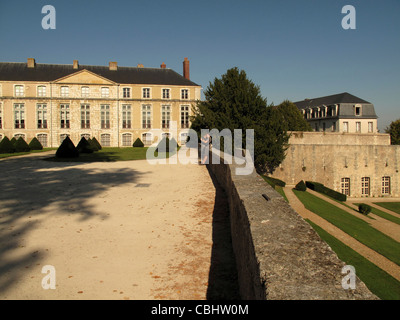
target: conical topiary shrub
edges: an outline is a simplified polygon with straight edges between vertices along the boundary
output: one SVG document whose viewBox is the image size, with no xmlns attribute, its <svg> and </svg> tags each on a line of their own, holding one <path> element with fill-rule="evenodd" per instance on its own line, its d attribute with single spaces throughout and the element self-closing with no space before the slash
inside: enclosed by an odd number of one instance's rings
<svg viewBox="0 0 400 320">
<path fill-rule="evenodd" d="M 0 142 L 0 153 L 13 153 L 15 152 L 15 148 L 11 142 L 8 137 L 5 136 Z"/>
<path fill-rule="evenodd" d="M 93 149 L 91 145 L 86 139 L 85 137 L 82 137 L 80 141 L 76 147 L 79 153 L 93 153 Z"/>
<path fill-rule="evenodd" d="M 43 148 L 42 144 L 39 141 L 35 136 L 31 141 L 30 140 L 29 146 L 31 150 L 42 150 Z"/>
<path fill-rule="evenodd" d="M 133 144 L 133 147 L 144 147 L 144 143 L 142 142 L 140 138 L 137 138 Z"/>
<path fill-rule="evenodd" d="M 295 190 L 302 191 L 306 191 L 306 185 L 302 179 L 295 187 Z"/>
<path fill-rule="evenodd" d="M 102 146 L 101 145 L 95 137 L 93 137 L 91 141 L 92 141 L 92 143 L 96 144 L 98 150 L 101 150 L 102 148 Z"/>
<path fill-rule="evenodd" d="M 64 140 L 59 147 L 56 152 L 56 157 L 61 158 L 70 158 L 79 157 L 79 153 L 75 146 L 68 136 L 64 139 Z"/>
<path fill-rule="evenodd" d="M 86 141 L 88 141 L 93 151 L 99 151 L 97 144 L 93 143 L 92 139 L 90 138 Z"/>
<path fill-rule="evenodd" d="M 17 140 L 14 136 L 10 141 L 13 146 L 15 147 L 15 145 Z"/>
<path fill-rule="evenodd" d="M 29 146 L 26 142 L 22 137 L 19 137 L 16 142 L 14 146 L 15 146 L 15 152 L 28 152 L 30 151 L 30 147 Z"/>
</svg>

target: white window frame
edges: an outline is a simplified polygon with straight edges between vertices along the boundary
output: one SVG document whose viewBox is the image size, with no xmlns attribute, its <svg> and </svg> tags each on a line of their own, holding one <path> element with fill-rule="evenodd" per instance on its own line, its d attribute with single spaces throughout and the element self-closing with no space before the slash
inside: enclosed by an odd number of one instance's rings
<svg viewBox="0 0 400 320">
<path fill-rule="evenodd" d="M 142 90 L 142 98 L 145 99 L 151 99 L 151 88 L 149 87 L 143 87 Z"/>
<path fill-rule="evenodd" d="M 370 133 L 374 132 L 374 127 L 373 122 L 368 122 L 368 132 Z"/>
<path fill-rule="evenodd" d="M 47 91 L 47 87 L 44 85 L 38 85 L 37 88 L 37 97 L 46 97 Z"/>
<path fill-rule="evenodd" d="M 26 128 L 25 117 L 25 104 L 23 103 L 14 103 L 13 107 L 14 121 L 14 129 L 24 129 Z M 18 128 L 17 125 L 17 119 L 19 121 Z"/>
<path fill-rule="evenodd" d="M 346 177 L 342 178 L 341 179 L 341 193 L 347 195 L 345 196 L 350 196 L 350 185 L 351 181 L 350 178 Z"/>
<path fill-rule="evenodd" d="M 382 195 L 390 195 L 391 193 L 391 177 L 389 176 L 383 176 L 382 179 L 381 191 Z"/>
<path fill-rule="evenodd" d="M 90 95 L 90 90 L 89 86 L 82 86 L 81 89 L 81 97 L 84 98 L 88 98 Z"/>
<path fill-rule="evenodd" d="M 132 146 L 132 135 L 133 137 L 132 133 L 123 133 L 121 137 L 122 139 L 122 146 Z M 125 137 L 129 137 L 129 141 L 125 139 Z"/>
<path fill-rule="evenodd" d="M 132 96 L 132 91 L 130 87 L 122 87 L 122 98 L 125 99 L 130 99 Z M 126 93 L 128 93 L 127 96 L 126 95 L 125 97 Z"/>
<path fill-rule="evenodd" d="M 17 97 L 24 97 L 25 95 L 25 86 L 23 85 L 17 84 L 19 85 L 14 85 L 14 96 Z"/>
<path fill-rule="evenodd" d="M 69 97 L 69 86 L 61 86 L 60 89 L 60 97 Z"/>
<path fill-rule="evenodd" d="M 41 143 L 43 147 L 48 147 L 48 134 L 46 133 L 38 133 L 36 136 L 36 137 L 40 143 Z M 45 137 L 45 140 L 41 138 Z"/>
<path fill-rule="evenodd" d="M 356 123 L 356 131 L 357 133 L 361 133 L 361 123 L 362 122 L 358 121 Z"/>
<path fill-rule="evenodd" d="M 362 177 L 361 180 L 361 194 L 365 196 L 369 196 L 370 194 L 370 177 Z"/>
<path fill-rule="evenodd" d="M 181 100 L 189 100 L 190 98 L 190 90 L 186 88 L 182 88 L 181 91 Z"/>
<path fill-rule="evenodd" d="M 60 104 L 60 129 L 70 129 L 71 124 L 70 121 L 70 105 L 68 104 Z M 62 127 L 62 121 L 64 121 L 64 127 Z"/>
<path fill-rule="evenodd" d="M 165 100 L 170 100 L 171 98 L 171 89 L 169 88 L 162 88 L 161 91 L 161 98 Z"/>
<path fill-rule="evenodd" d="M 152 128 L 153 120 L 153 114 L 152 110 L 153 108 L 151 104 L 143 104 L 141 107 L 141 128 L 144 129 L 150 129 Z M 147 111 L 146 112 L 146 124 L 144 124 L 144 120 L 143 115 L 144 111 Z M 149 119 L 147 119 L 147 112 L 149 111 L 150 113 Z M 145 106 L 146 108 L 148 107 L 149 109 L 150 110 L 144 110 Z M 148 124 L 147 122 L 149 121 L 150 123 Z"/>
<path fill-rule="evenodd" d="M 150 132 L 145 132 L 144 133 L 143 132 L 141 136 L 142 142 L 146 145 L 151 144 L 153 141 L 153 134 Z M 149 138 L 146 137 L 151 137 Z"/>
<path fill-rule="evenodd" d="M 102 146 L 106 147 L 110 147 L 111 145 L 111 134 L 107 133 L 104 133 L 100 135 L 100 142 Z M 105 139 L 106 138 L 108 139 Z"/>
<path fill-rule="evenodd" d="M 108 104 L 104 104 L 100 105 L 100 110 L 101 114 L 100 117 L 100 121 L 101 129 L 109 129 L 111 128 L 110 111 L 110 105 Z"/>
<path fill-rule="evenodd" d="M 38 103 L 36 106 L 36 123 L 37 129 L 46 129 L 48 128 L 47 115 L 47 104 L 43 103 Z M 39 127 L 39 121 L 41 121 L 41 125 Z"/>
<path fill-rule="evenodd" d="M 108 87 L 101 87 L 101 98 L 109 98 L 110 96 L 110 88 Z"/>
<path fill-rule="evenodd" d="M 162 129 L 169 129 L 172 116 L 172 110 L 171 105 L 161 105 L 161 123 L 160 125 Z"/>
<path fill-rule="evenodd" d="M 190 126 L 190 105 L 180 105 L 180 127 L 183 129 L 188 129 Z M 182 113 L 186 113 L 187 111 L 187 118 L 188 119 L 183 119 L 182 115 L 183 117 Z M 187 120 L 187 127 L 186 125 L 186 121 L 185 122 L 183 127 L 182 123 L 183 125 L 183 120 L 186 120 Z M 183 110 L 183 108 L 187 108 L 187 110 Z M 184 117 L 186 118 L 186 116 Z"/>
<path fill-rule="evenodd" d="M 129 104 L 123 104 L 121 110 L 122 113 L 121 118 L 122 123 L 121 124 L 121 128 L 124 129 L 131 129 L 132 127 L 132 106 Z"/>
<path fill-rule="evenodd" d="M 343 122 L 343 130 L 341 131 L 345 132 L 349 132 L 349 123 L 350 122 L 347 121 Z"/>
</svg>

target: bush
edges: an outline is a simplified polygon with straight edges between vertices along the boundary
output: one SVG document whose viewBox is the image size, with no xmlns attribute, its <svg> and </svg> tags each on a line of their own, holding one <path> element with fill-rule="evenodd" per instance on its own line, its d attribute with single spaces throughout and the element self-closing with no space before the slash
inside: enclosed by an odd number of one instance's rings
<svg viewBox="0 0 400 320">
<path fill-rule="evenodd" d="M 5 136 L 0 142 L 0 153 L 13 153 L 15 152 L 15 148 L 14 146 L 8 138 L 8 137 Z"/>
<path fill-rule="evenodd" d="M 144 147 L 144 143 L 142 142 L 140 138 L 137 138 L 133 144 L 133 147 Z"/>
<path fill-rule="evenodd" d="M 61 158 L 70 158 L 79 157 L 79 153 L 75 146 L 68 136 L 67 136 L 59 147 L 56 152 L 56 157 Z"/>
<path fill-rule="evenodd" d="M 177 150 L 177 144 L 176 140 L 172 138 L 171 142 L 168 137 L 164 137 L 159 143 L 157 146 L 156 151 L 157 152 L 173 152 Z"/>
<path fill-rule="evenodd" d="M 31 141 L 30 140 L 29 146 L 31 150 L 42 150 L 43 148 L 42 144 L 39 141 L 35 136 Z"/>
<path fill-rule="evenodd" d="M 28 152 L 30 151 L 30 147 L 29 146 L 26 142 L 22 137 L 19 137 L 16 142 L 14 146 L 15 146 L 15 152 Z"/>
<path fill-rule="evenodd" d="M 14 136 L 10 141 L 13 146 L 15 147 L 15 145 L 17 140 Z"/>
<path fill-rule="evenodd" d="M 365 215 L 368 215 L 371 211 L 372 210 L 371 206 L 361 203 L 363 204 L 359 204 L 358 207 L 359 212 Z"/>
<path fill-rule="evenodd" d="M 86 139 L 85 137 L 82 137 L 76 148 L 79 153 L 93 153 L 94 150 L 93 149 L 91 145 Z"/>
<path fill-rule="evenodd" d="M 97 150 L 101 150 L 102 148 L 102 146 L 101 145 L 95 137 L 94 136 L 91 140 L 91 143 L 95 145 L 96 148 L 97 146 Z"/>
<path fill-rule="evenodd" d="M 277 186 L 284 187 L 286 186 L 286 183 L 283 181 L 275 178 L 269 177 L 266 176 L 265 178 L 267 179 L 271 186 L 272 185 L 273 187 Z"/>
<path fill-rule="evenodd" d="M 300 182 L 299 181 L 295 187 L 295 190 L 302 191 L 306 191 L 306 185 L 302 179 Z"/>
<path fill-rule="evenodd" d="M 338 192 L 329 188 L 325 187 L 323 184 L 315 182 L 307 181 L 306 182 L 306 186 L 312 190 L 326 195 L 340 201 L 345 201 L 347 200 L 347 196 L 344 194 Z"/>
</svg>

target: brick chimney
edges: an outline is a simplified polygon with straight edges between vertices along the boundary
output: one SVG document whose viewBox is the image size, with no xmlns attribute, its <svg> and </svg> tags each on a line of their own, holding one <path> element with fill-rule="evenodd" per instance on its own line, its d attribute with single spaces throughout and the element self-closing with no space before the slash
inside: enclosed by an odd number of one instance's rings
<svg viewBox="0 0 400 320">
<path fill-rule="evenodd" d="M 183 63 L 183 74 L 184 78 L 188 79 L 189 80 L 190 80 L 189 63 L 188 57 L 187 59 L 185 56 Z"/>
<path fill-rule="evenodd" d="M 163 69 L 166 69 L 166 64 L 163 62 L 160 67 Z"/>
<path fill-rule="evenodd" d="M 118 70 L 117 69 L 117 62 L 109 62 L 109 70 L 114 71 Z"/>
<path fill-rule="evenodd" d="M 79 64 L 78 60 L 73 60 L 73 69 L 78 69 L 79 65 Z"/>
<path fill-rule="evenodd" d="M 28 58 L 27 61 L 27 67 L 30 68 L 35 68 L 35 59 L 33 58 Z"/>
</svg>

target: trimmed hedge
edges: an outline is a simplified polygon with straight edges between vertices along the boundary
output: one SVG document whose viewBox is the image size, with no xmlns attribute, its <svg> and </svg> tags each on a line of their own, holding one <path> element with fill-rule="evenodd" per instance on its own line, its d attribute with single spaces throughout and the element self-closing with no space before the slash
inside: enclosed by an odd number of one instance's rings
<svg viewBox="0 0 400 320">
<path fill-rule="evenodd" d="M 95 137 L 94 137 L 91 139 L 91 143 L 95 145 L 97 148 L 97 150 L 101 150 L 102 148 L 102 146 L 101 145 Z"/>
<path fill-rule="evenodd" d="M 59 147 L 56 152 L 56 157 L 61 158 L 70 158 L 79 157 L 79 153 L 75 146 L 68 136 L 67 136 Z"/>
<path fill-rule="evenodd" d="M 0 153 L 13 153 L 15 152 L 15 148 L 13 144 L 11 142 L 7 136 L 5 136 L 0 142 Z"/>
<path fill-rule="evenodd" d="M 284 187 L 286 186 L 286 183 L 284 181 L 274 178 L 267 176 L 266 175 L 266 179 L 269 180 L 270 184 L 274 185 L 273 186 L 273 187 L 277 186 Z"/>
<path fill-rule="evenodd" d="M 13 146 L 15 147 L 15 145 L 17 140 L 14 136 L 10 141 Z"/>
<path fill-rule="evenodd" d="M 43 148 L 42 144 L 39 141 L 35 136 L 31 141 L 30 140 L 29 146 L 31 150 L 42 150 Z"/>
<path fill-rule="evenodd" d="M 372 210 L 371 206 L 370 206 L 366 204 L 362 203 L 363 204 L 359 204 L 358 207 L 359 212 L 365 215 L 368 215 L 371 211 Z"/>
<path fill-rule="evenodd" d="M 306 182 L 306 187 L 317 192 L 321 193 L 340 201 L 345 201 L 347 200 L 347 196 L 344 194 L 338 192 L 329 188 L 325 187 L 323 184 L 315 182 L 307 181 Z"/>
<path fill-rule="evenodd" d="M 140 138 L 137 138 L 133 144 L 132 146 L 135 147 L 144 147 L 144 143 L 142 142 Z"/>
<path fill-rule="evenodd" d="M 30 147 L 29 146 L 26 142 L 22 137 L 19 137 L 15 143 L 15 152 L 28 152 L 30 151 Z"/>
<path fill-rule="evenodd" d="M 93 149 L 91 144 L 87 141 L 85 137 L 82 137 L 78 144 L 76 148 L 77 149 L 79 153 L 93 153 L 94 150 Z"/>
<path fill-rule="evenodd" d="M 307 187 L 306 189 L 306 185 L 302 179 L 300 182 L 299 181 L 295 187 L 296 190 L 301 191 L 306 191 Z"/>
</svg>

